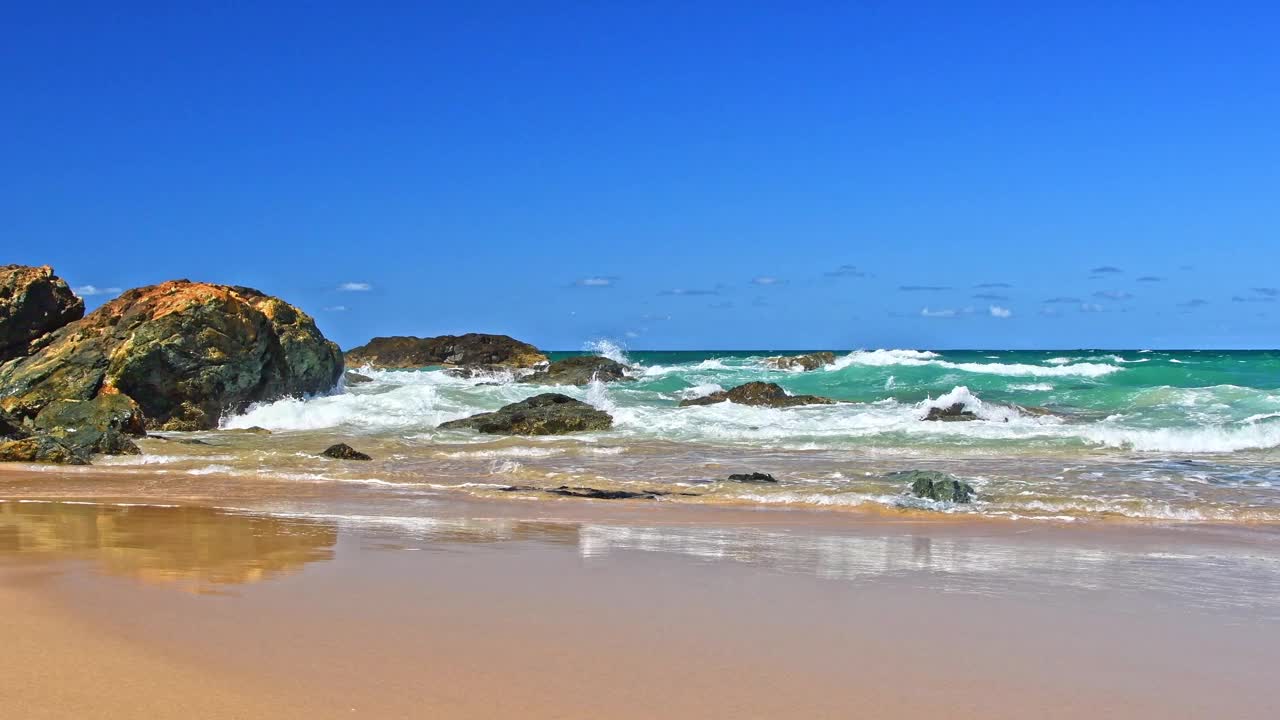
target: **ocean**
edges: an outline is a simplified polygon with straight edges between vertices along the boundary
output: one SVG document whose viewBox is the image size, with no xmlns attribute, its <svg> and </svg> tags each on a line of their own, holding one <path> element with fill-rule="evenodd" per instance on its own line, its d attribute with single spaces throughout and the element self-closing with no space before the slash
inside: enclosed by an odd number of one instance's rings
<svg viewBox="0 0 1280 720">
<path fill-rule="evenodd" d="M 1280 522 L 1280 353 L 1268 351 L 1179 351 L 1157 350 L 987 351 L 858 350 L 837 352 L 834 364 L 810 372 L 773 370 L 763 362 L 769 351 L 628 352 L 606 343 L 592 349 L 633 366 L 633 381 L 554 388 L 517 383 L 507 376 L 455 378 L 436 368 L 393 372 L 354 368 L 374 380 L 323 396 L 266 403 L 224 420 L 224 430 L 264 427 L 273 434 L 209 432 L 148 441 L 141 457 L 103 458 L 97 469 L 189 477 L 189 492 L 218 498 L 217 478 L 235 477 L 279 485 L 279 498 L 297 494 L 297 485 L 345 484 L 360 487 L 393 505 L 445 495 L 576 503 L 537 490 L 565 486 L 668 492 L 657 503 L 690 503 L 939 517 L 988 516 L 1052 522 L 1106 521 L 1249 524 Z M 444 421 L 481 413 L 550 389 L 576 397 L 610 413 L 616 422 L 610 431 L 542 438 L 507 438 L 436 429 Z M 680 401 L 754 380 L 774 381 L 793 393 L 823 395 L 844 403 L 777 409 L 724 404 L 678 408 Z M 942 470 L 973 484 L 978 496 L 971 504 L 940 503 L 913 497 L 891 473 L 914 469 Z M 316 451 L 341 440 L 375 456 L 373 463 L 345 463 L 316 457 Z M 924 422 L 928 409 L 963 402 L 979 419 L 967 422 Z M 744 484 L 725 480 L 734 472 L 770 472 L 776 484 Z M 581 353 L 552 353 L 553 360 Z"/>
</svg>

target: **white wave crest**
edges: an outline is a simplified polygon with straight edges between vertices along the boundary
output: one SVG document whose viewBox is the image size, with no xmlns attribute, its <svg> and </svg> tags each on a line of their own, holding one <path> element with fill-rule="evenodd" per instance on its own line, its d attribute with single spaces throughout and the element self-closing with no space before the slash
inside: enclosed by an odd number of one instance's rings
<svg viewBox="0 0 1280 720">
<path fill-rule="evenodd" d="M 910 350 L 877 350 L 873 351 L 855 351 L 837 361 L 830 367 L 836 371 L 853 365 L 870 366 L 933 366 L 973 373 L 1013 376 L 1056 377 L 1070 376 L 1097 377 L 1124 370 L 1119 366 L 1102 363 L 1074 362 L 1066 358 L 1054 358 L 1047 362 L 1066 361 L 1049 367 L 1039 365 L 995 363 L 959 363 L 943 360 L 935 353 Z"/>
<path fill-rule="evenodd" d="M 625 365 L 632 365 L 631 361 L 622 345 L 612 340 L 602 338 L 590 341 L 584 344 L 584 349 L 606 358 Z"/>
</svg>

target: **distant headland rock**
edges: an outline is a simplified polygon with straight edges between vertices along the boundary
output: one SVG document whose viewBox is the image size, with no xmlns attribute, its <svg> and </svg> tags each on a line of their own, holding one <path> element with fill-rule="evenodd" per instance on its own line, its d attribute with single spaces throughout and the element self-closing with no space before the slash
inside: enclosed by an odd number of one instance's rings
<svg viewBox="0 0 1280 720">
<path fill-rule="evenodd" d="M 547 363 L 547 357 L 534 346 L 505 335 L 471 333 L 459 336 L 445 336 L 422 338 L 408 336 L 378 337 L 371 339 L 367 344 L 346 351 L 346 363 L 353 367 L 369 367 L 377 369 L 411 369 L 440 365 L 510 369 L 535 367 Z"/>
</svg>

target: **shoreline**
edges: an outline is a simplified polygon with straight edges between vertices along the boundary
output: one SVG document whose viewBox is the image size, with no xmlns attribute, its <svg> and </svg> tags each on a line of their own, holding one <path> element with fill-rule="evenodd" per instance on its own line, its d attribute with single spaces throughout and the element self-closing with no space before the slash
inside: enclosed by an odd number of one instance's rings
<svg viewBox="0 0 1280 720">
<path fill-rule="evenodd" d="M 1265 677 L 1280 655 L 1280 551 L 1253 533 L 1189 533 L 1173 528 L 996 523 L 840 522 L 830 517 L 688 508 L 666 511 L 583 502 L 551 514 L 544 503 L 442 503 L 413 521 L 394 524 L 366 516 L 267 515 L 205 508 L 0 502 L 0 617 L 11 617 L 0 659 L 0 689 L 26 717 L 66 717 L 90 710 L 95 717 L 422 717 L 642 718 L 660 710 L 670 717 L 846 717 L 851 713 L 890 718 L 948 717 L 1268 717 L 1275 706 Z"/>
</svg>

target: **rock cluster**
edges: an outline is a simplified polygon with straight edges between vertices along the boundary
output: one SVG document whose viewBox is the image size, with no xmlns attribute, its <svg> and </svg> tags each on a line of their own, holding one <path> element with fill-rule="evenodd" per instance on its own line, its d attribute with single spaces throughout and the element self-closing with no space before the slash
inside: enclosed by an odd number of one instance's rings
<svg viewBox="0 0 1280 720">
<path fill-rule="evenodd" d="M 586 403 L 559 393 L 544 393 L 519 402 L 510 404 L 498 410 L 440 424 L 440 429 L 468 429 L 487 434 L 540 435 L 562 434 L 574 432 L 606 430 L 612 426 L 613 420 L 608 413 L 601 411 Z"/>
<path fill-rule="evenodd" d="M 128 291 L 84 318 L 64 326 L 40 341 L 39 351 L 0 366 L 0 407 L 30 418 L 55 400 L 92 400 L 102 394 L 124 393 L 138 403 L 152 428 L 170 430 L 213 429 L 224 414 L 238 412 L 251 403 L 327 391 L 335 385 L 344 368 L 338 347 L 325 339 L 309 316 L 286 302 L 249 288 L 177 280 Z"/>
<path fill-rule="evenodd" d="M 532 384 L 551 385 L 586 385 L 592 381 L 611 382 L 628 380 L 626 373 L 629 367 L 608 358 L 596 356 L 578 356 L 554 362 L 544 369 L 522 378 L 519 382 Z"/>
<path fill-rule="evenodd" d="M 819 369 L 835 362 L 835 353 L 827 351 L 800 355 L 767 357 L 765 361 L 766 365 L 777 369 L 811 371 Z"/>
<path fill-rule="evenodd" d="M 444 336 L 425 338 L 402 336 L 373 338 L 365 345 L 351 349 L 346 354 L 346 363 L 353 367 L 370 367 L 380 369 L 415 369 L 430 366 L 491 366 L 502 369 L 531 368 L 547 362 L 547 357 L 534 346 L 504 335 L 470 333 L 459 336 Z"/>
<path fill-rule="evenodd" d="M 708 405 L 724 402 L 732 402 L 736 404 L 780 408 L 804 405 L 825 404 L 833 404 L 837 402 L 829 398 L 811 395 L 789 395 L 779 384 L 754 381 L 733 388 L 729 390 L 716 392 L 706 396 L 680 401 L 680 407 Z"/>
<path fill-rule="evenodd" d="M 923 420 L 928 421 L 940 421 L 944 422 L 967 421 L 977 420 L 978 416 L 974 412 L 970 411 L 964 403 L 955 403 L 946 407 L 930 407 Z"/>
<path fill-rule="evenodd" d="M 975 489 L 970 485 L 949 474 L 937 471 L 911 470 L 892 473 L 887 476 L 890 480 L 911 482 L 911 494 L 921 498 L 943 502 L 950 502 L 962 504 L 971 502 L 976 494 Z"/>
</svg>

